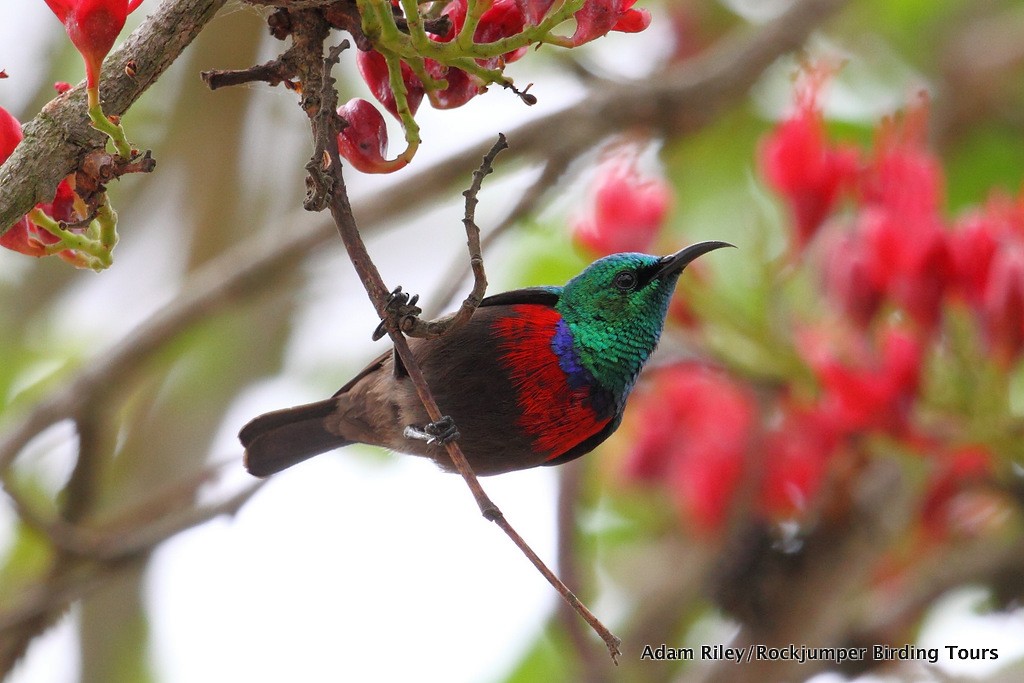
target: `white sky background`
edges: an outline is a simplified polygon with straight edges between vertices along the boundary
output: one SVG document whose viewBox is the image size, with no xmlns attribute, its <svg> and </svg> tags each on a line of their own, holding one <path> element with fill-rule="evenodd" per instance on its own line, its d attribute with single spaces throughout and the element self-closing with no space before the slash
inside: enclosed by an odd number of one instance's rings
<svg viewBox="0 0 1024 683">
<path fill-rule="evenodd" d="M 558 597 L 499 530 L 482 519 L 462 481 L 417 458 L 370 459 L 349 449 L 320 457 L 275 477 L 239 514 L 183 533 L 158 550 L 146 578 L 152 632 L 154 667 L 161 682 L 350 680 L 363 681 L 444 680 L 453 683 L 484 683 L 502 678 L 533 641 Z M 345 294 L 361 290 L 339 252 L 313 262 L 309 298 L 298 319 L 282 375 L 249 391 L 229 411 L 211 458 L 241 457 L 234 435 L 239 425 L 260 412 L 327 396 L 356 368 L 384 348 L 368 341 L 376 320 L 364 298 Z M 529 55 L 512 72 L 522 84 L 532 81 L 541 103 L 531 109 L 515 106 L 509 93 L 491 92 L 459 110 L 436 112 L 425 103 L 418 116 L 426 140 L 415 162 L 419 166 L 466 142 L 489 137 L 510 124 L 561 107 L 578 95 L 578 88 L 549 71 L 524 75 Z M 123 334 L 170 295 L 175 268 L 151 268 L 155 236 L 144 246 L 121 245 L 116 266 L 92 287 L 117 288 L 131 275 L 134 307 L 82 308 L 91 297 L 82 297 L 63 324 L 98 335 Z M 0 64 L 12 77 L 0 83 L 0 105 L 18 112 L 24 105 L 18 87 L 34 88 L 48 48 L 63 38 L 63 30 L 41 0 L 1 0 L 0 43 Z M 487 491 L 543 558 L 554 560 L 555 480 L 552 470 L 542 468 L 482 480 Z M 992 647 L 1001 633 L 1000 653 L 1024 649 L 1024 624 L 1019 616 L 965 622 L 966 598 L 951 600 L 954 618 L 934 618 L 922 637 L 937 644 L 960 642 Z M 447 269 L 461 213 L 457 206 L 432 210 L 415 225 L 415 241 L 407 230 L 372 240 L 371 250 L 388 255 L 385 270 L 419 262 L 430 230 L 445 247 L 440 262 Z M 73 624 L 67 619 L 35 643 L 10 683 L 69 683 L 78 679 Z M 615 35 L 601 42 L 602 65 L 641 74 L 666 46 L 658 21 L 642 37 Z M 524 178 L 510 177 L 500 189 L 486 185 L 479 216 L 483 224 L 500 216 Z M 424 294 L 433 291 L 436 269 L 427 263 L 418 270 L 385 273 L 386 280 Z M 0 505 L 0 549 L 10 537 L 11 510 Z M 271 107 L 294 106 L 292 97 L 279 89 L 264 95 Z M 353 181 L 353 196 L 376 189 L 380 179 Z M 239 467 L 218 491 L 231 490 L 248 479 Z M 489 262 L 493 292 L 502 290 L 501 264 Z M 272 122 L 257 119 L 249 124 L 255 140 Z M 65 79 L 76 83 L 82 77 L 77 63 Z M 146 0 L 140 12 L 151 11 L 157 0 Z"/>
</svg>

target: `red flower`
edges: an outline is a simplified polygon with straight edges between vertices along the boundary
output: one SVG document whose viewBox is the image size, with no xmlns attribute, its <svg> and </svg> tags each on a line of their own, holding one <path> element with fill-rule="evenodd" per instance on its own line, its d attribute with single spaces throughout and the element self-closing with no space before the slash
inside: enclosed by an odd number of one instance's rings
<svg viewBox="0 0 1024 683">
<path fill-rule="evenodd" d="M 926 100 L 909 108 L 901 118 L 890 118 L 882 122 L 877 135 L 874 153 L 862 178 L 859 191 L 864 202 L 882 207 L 891 212 L 916 221 L 931 221 L 937 216 L 943 199 L 943 170 L 938 161 L 925 146 L 928 118 L 928 108 Z"/>
<path fill-rule="evenodd" d="M 12 153 L 23 137 L 21 126 L 17 119 L 0 106 L 0 164 L 4 163 Z M 29 249 L 28 234 L 28 222 L 27 217 L 23 217 L 3 234 L 0 238 L 0 246 L 22 252 L 27 254 Z"/>
<path fill-rule="evenodd" d="M 816 334 L 804 334 L 801 340 L 808 361 L 821 383 L 823 390 L 820 407 L 823 416 L 827 417 L 838 434 L 845 435 L 867 430 L 880 429 L 899 434 L 906 432 L 907 415 L 918 388 L 923 352 L 922 343 L 914 336 L 899 329 L 889 329 L 883 333 L 879 351 L 857 345 L 859 340 L 844 340 L 854 345 L 847 358 L 840 358 L 832 344 Z"/>
<path fill-rule="evenodd" d="M 632 33 L 643 31 L 650 25 L 651 15 L 647 9 L 633 9 L 636 0 L 587 0 L 581 9 L 574 14 L 578 26 L 573 35 L 567 39 L 566 44 L 575 47 L 603 36 L 612 31 Z"/>
<path fill-rule="evenodd" d="M 450 109 L 460 107 L 485 89 L 478 80 L 461 69 L 445 66 L 430 58 L 424 60 L 425 68 L 431 77 L 444 80 L 448 83 L 444 90 L 434 92 L 431 96 L 432 105 L 439 109 Z M 495 0 L 490 8 L 483 13 L 474 33 L 474 42 L 487 43 L 518 34 L 524 29 L 527 20 L 524 8 L 514 0 Z M 451 29 L 443 36 L 430 36 L 433 41 L 446 42 L 452 41 L 465 24 L 467 0 L 452 0 L 442 12 L 451 20 Z M 527 52 L 525 47 L 492 58 L 478 59 L 477 63 L 486 68 L 493 69 L 499 68 L 522 57 Z"/>
<path fill-rule="evenodd" d="M 481 92 L 478 84 L 463 70 L 444 66 L 435 60 L 429 58 L 424 60 L 425 69 L 432 78 L 445 80 L 447 84 L 445 89 L 431 92 L 431 105 L 438 109 L 453 109 L 461 106 Z M 442 36 L 430 35 L 431 39 L 440 42 L 451 42 L 464 24 L 467 8 L 466 0 L 454 0 L 446 5 L 442 13 L 450 19 L 452 25 L 448 33 Z"/>
<path fill-rule="evenodd" d="M 378 110 L 370 102 L 356 97 L 338 109 L 338 113 L 348 124 L 338 135 L 339 153 L 358 170 L 365 173 L 388 173 L 396 171 L 407 165 L 407 159 L 401 157 L 390 161 L 385 158 L 388 147 L 388 136 L 386 123 Z"/>
<path fill-rule="evenodd" d="M 656 371 L 651 384 L 633 403 L 632 413 L 642 415 L 631 450 L 626 459 L 626 476 L 635 480 L 664 480 L 684 519 L 702 531 L 715 531 L 724 523 L 738 486 L 755 414 L 755 403 L 742 387 L 720 374 L 696 364 L 680 364 Z"/>
<path fill-rule="evenodd" d="M 357 52 L 357 66 L 361 75 L 377 99 L 394 117 L 399 118 L 394 94 L 391 88 L 388 69 L 384 56 L 375 50 Z M 415 115 L 424 95 L 424 89 L 421 82 L 406 63 L 402 62 L 401 66 L 403 79 L 407 93 L 407 100 L 411 113 Z"/>
<path fill-rule="evenodd" d="M 957 229 L 948 236 L 954 273 L 954 290 L 975 312 L 991 348 L 1003 363 L 1013 362 L 1024 350 L 1024 247 L 1024 194 L 1016 199 L 998 193 L 989 199 L 984 208 L 965 215 L 957 223 Z"/>
<path fill-rule="evenodd" d="M 943 173 L 940 164 L 923 144 L 927 120 L 927 108 L 920 106 L 909 111 L 902 121 L 885 121 L 880 131 L 874 156 L 863 176 L 860 191 L 863 204 L 858 227 L 861 237 L 867 240 L 874 255 L 874 281 L 923 328 L 932 330 L 939 319 L 943 294 L 954 279 L 954 271 L 942 218 L 939 212 L 942 196 Z"/>
<path fill-rule="evenodd" d="M 82 55 L 86 66 L 88 87 L 93 88 L 98 86 L 101 63 L 112 47 L 126 20 L 127 15 L 139 6 L 143 0 L 45 0 L 50 8 L 64 25 L 70 39 Z"/>
<path fill-rule="evenodd" d="M 25 215 L 0 237 L 0 246 L 28 255 L 37 257 L 46 256 L 46 246 L 60 241 L 57 237 L 36 225 Z M 6 161 L 23 137 L 20 124 L 15 117 L 0 106 L 0 164 Z M 73 207 L 74 193 L 65 179 L 58 186 L 55 199 L 48 204 L 40 204 L 36 206 L 56 220 L 70 222 L 73 218 Z M 60 253 L 62 258 L 77 263 L 75 252 L 65 250 Z"/>
<path fill-rule="evenodd" d="M 574 240 L 591 254 L 600 255 L 629 251 L 648 252 L 664 223 L 672 202 L 672 189 L 663 178 L 642 175 L 637 167 L 635 152 L 630 151 L 614 155 L 605 161 L 598 170 L 591 203 L 585 213 L 571 221 Z"/>
<path fill-rule="evenodd" d="M 760 166 L 768 182 L 786 201 L 793 215 L 795 248 L 798 252 L 804 248 L 834 208 L 843 190 L 853 186 L 858 171 L 859 155 L 856 149 L 828 144 L 821 110 L 818 104 L 819 95 L 831 72 L 828 68 L 818 66 L 804 72 L 796 88 L 796 110 L 763 140 L 760 149 Z"/>
<path fill-rule="evenodd" d="M 947 243 L 947 234 L 936 216 L 926 217 L 921 215 L 901 214 L 887 207 L 867 206 L 860 213 L 854 238 L 865 240 L 865 247 L 869 252 L 869 275 L 871 283 L 883 290 L 890 299 L 900 306 L 925 330 L 932 330 L 940 318 L 943 294 L 953 279 L 953 267 Z"/>
</svg>

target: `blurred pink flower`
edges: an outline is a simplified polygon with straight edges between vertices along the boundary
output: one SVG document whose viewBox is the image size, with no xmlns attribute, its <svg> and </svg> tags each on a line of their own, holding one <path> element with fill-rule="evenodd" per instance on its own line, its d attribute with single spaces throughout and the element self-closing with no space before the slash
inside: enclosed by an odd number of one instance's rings
<svg viewBox="0 0 1024 683">
<path fill-rule="evenodd" d="M 664 223 L 672 202 L 672 189 L 664 178 L 642 175 L 636 165 L 635 155 L 631 153 L 618 153 L 602 163 L 598 170 L 589 205 L 582 214 L 571 220 L 573 239 L 590 254 L 600 256 L 620 252 L 649 252 Z"/>
</svg>

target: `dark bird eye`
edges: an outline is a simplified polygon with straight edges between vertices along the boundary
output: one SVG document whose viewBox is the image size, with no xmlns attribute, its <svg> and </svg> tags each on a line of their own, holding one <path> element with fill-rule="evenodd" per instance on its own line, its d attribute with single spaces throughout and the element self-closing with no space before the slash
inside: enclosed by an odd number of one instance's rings
<svg viewBox="0 0 1024 683">
<path fill-rule="evenodd" d="M 627 270 L 617 273 L 614 279 L 614 284 L 619 290 L 624 292 L 633 290 L 637 283 L 637 276 L 633 271 Z"/>
</svg>

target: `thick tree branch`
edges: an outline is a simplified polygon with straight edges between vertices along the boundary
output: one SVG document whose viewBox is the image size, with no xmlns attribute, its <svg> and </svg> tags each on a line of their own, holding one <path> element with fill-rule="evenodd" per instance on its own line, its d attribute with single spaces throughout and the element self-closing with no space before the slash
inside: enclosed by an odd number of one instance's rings
<svg viewBox="0 0 1024 683">
<path fill-rule="evenodd" d="M 0 235 L 5 232 L 37 203 L 51 200 L 59 181 L 77 169 L 88 152 L 105 144 L 107 137 L 90 126 L 87 112 L 84 82 L 48 103 L 36 117 L 24 126 L 24 139 L 0 169 Z M 166 0 L 105 61 L 100 89 L 105 113 L 122 116 L 141 95 L 175 60 L 223 5 L 226 0 Z M 129 61 L 134 62 L 134 75 L 129 76 L 124 68 Z"/>
</svg>

